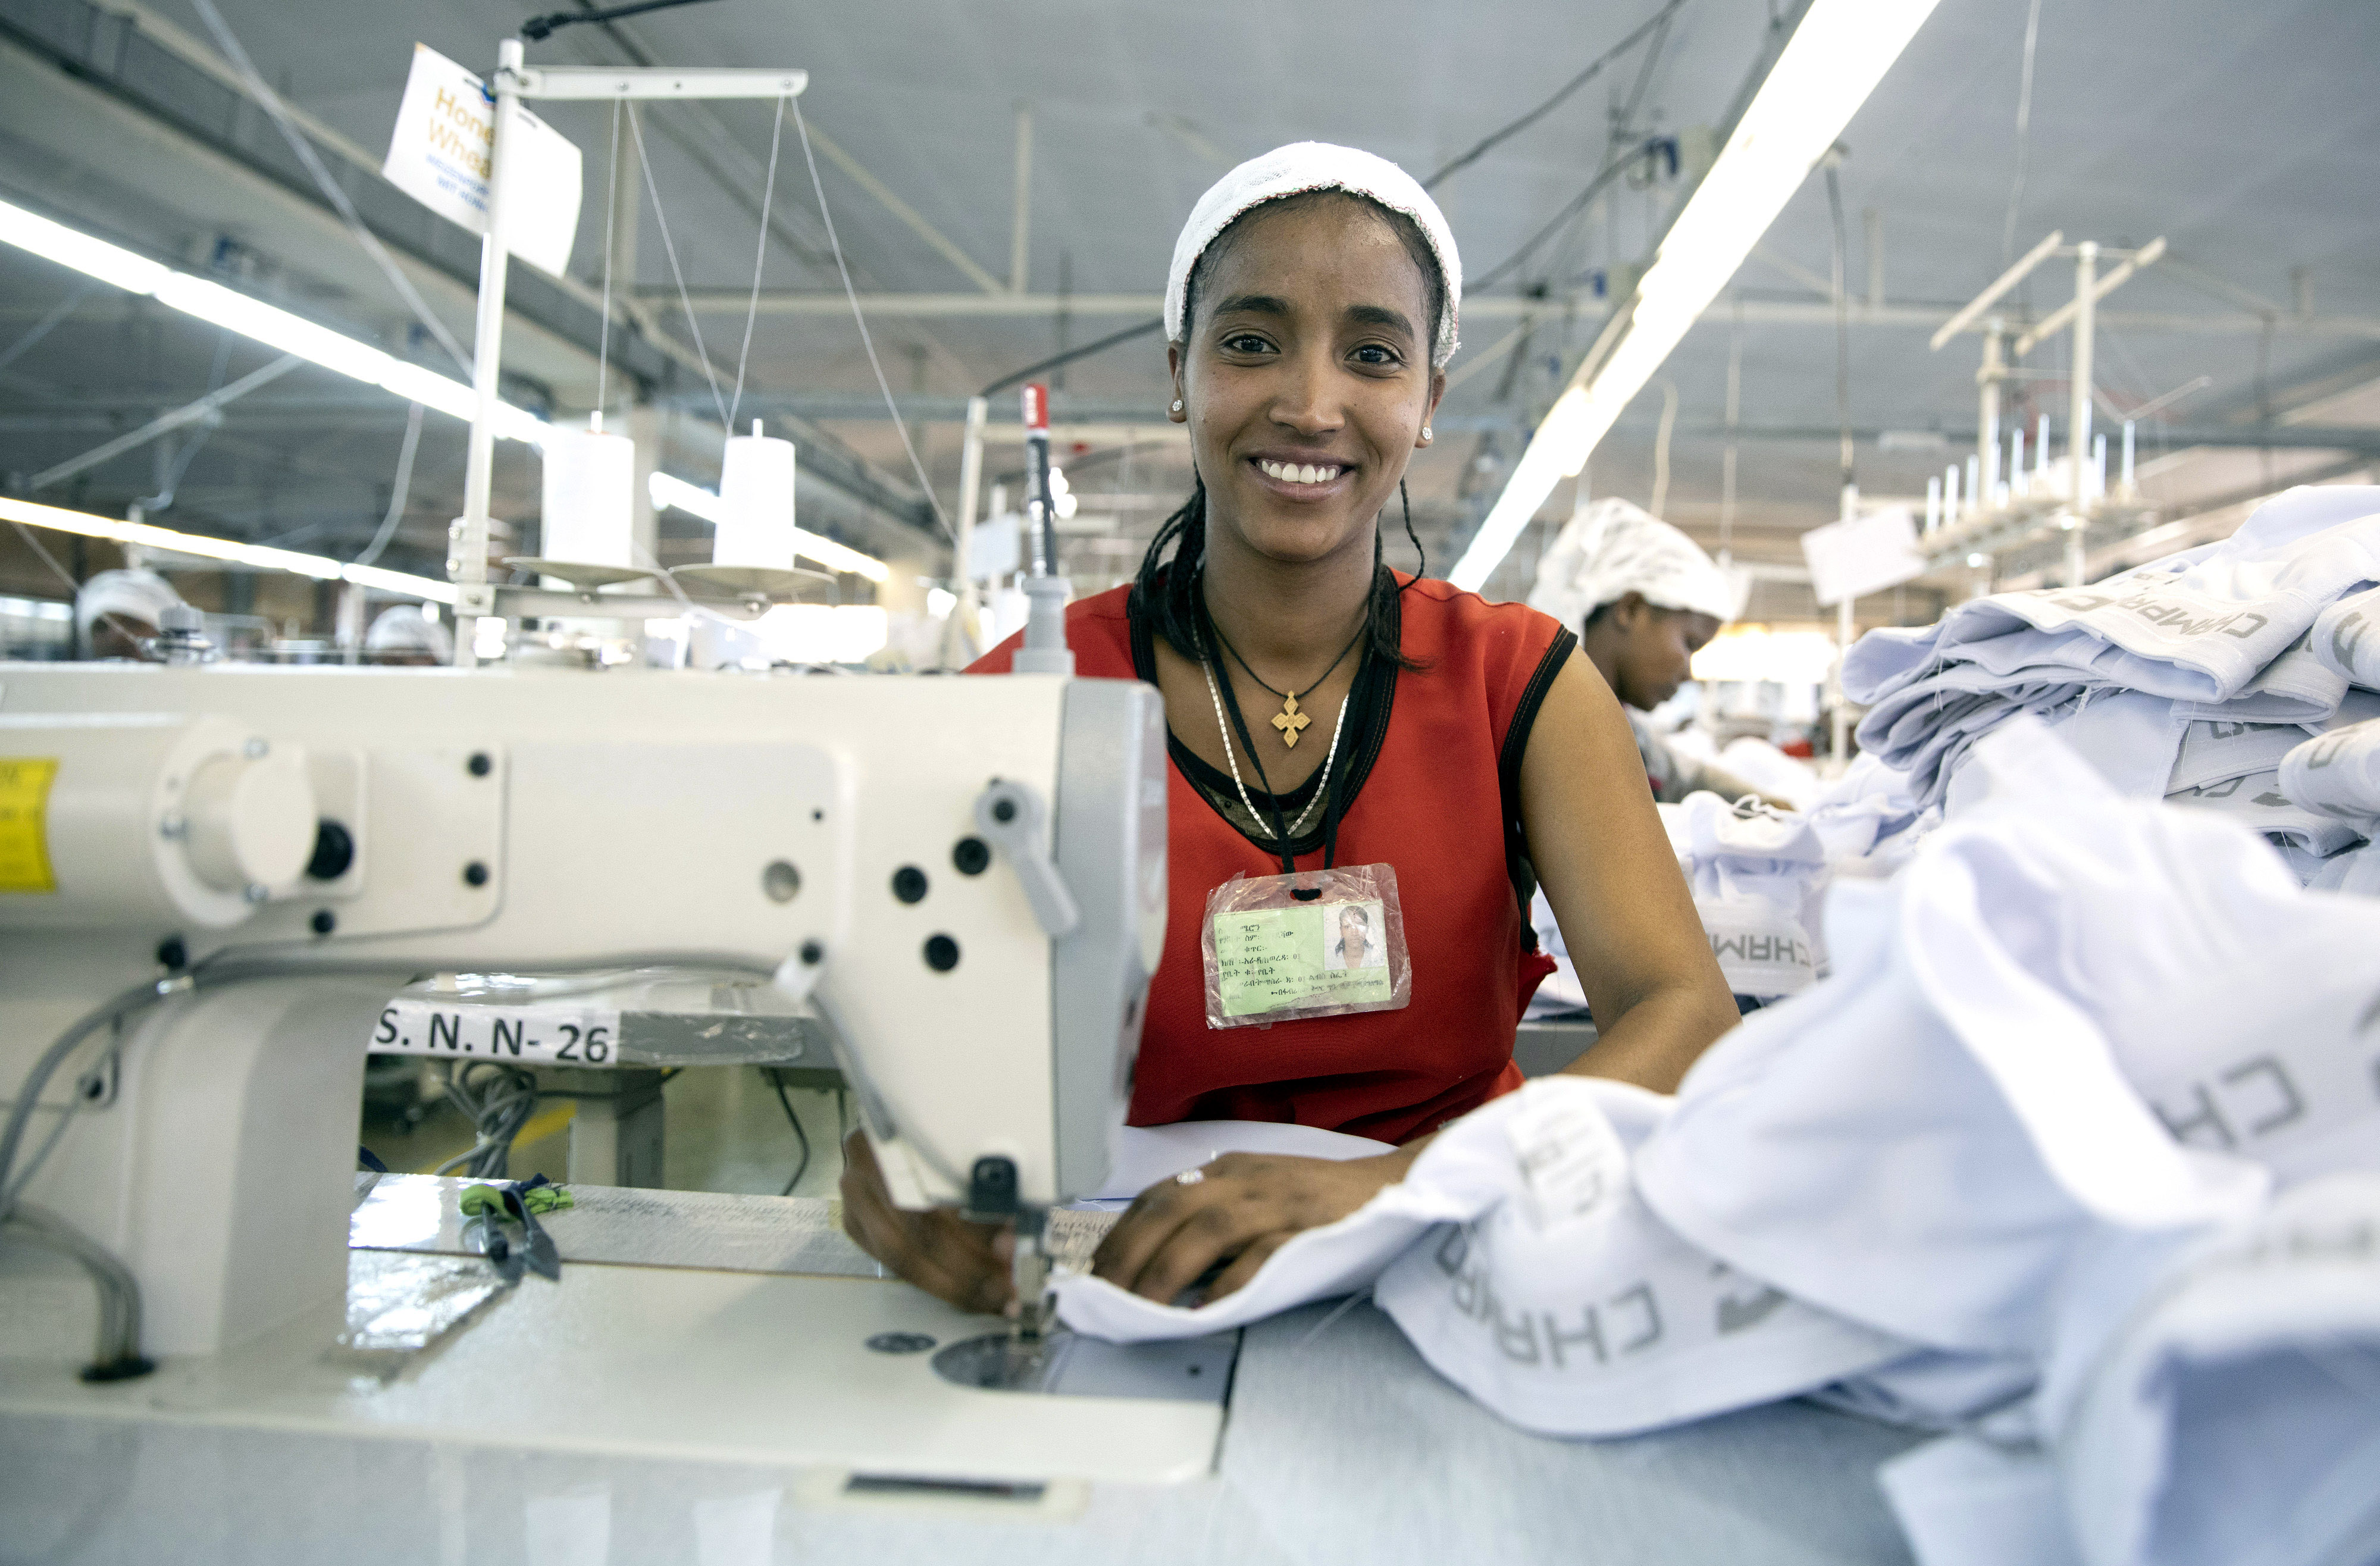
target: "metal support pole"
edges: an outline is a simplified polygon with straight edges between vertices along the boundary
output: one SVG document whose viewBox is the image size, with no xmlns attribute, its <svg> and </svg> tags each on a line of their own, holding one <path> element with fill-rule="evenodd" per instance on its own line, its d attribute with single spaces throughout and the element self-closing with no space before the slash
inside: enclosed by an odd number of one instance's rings
<svg viewBox="0 0 2380 1566">
<path fill-rule="evenodd" d="M 497 406 L 508 262 L 504 217 L 505 154 L 517 116 L 524 47 L 517 38 L 502 42 L 493 85 L 495 102 L 489 170 L 487 220 L 478 295 L 473 368 L 474 412 L 468 441 L 464 513 L 450 530 L 449 579 L 457 586 L 455 662 L 457 667 L 473 667 L 478 617 L 493 607 L 486 591 L 495 409 Z"/>
<path fill-rule="evenodd" d="M 2064 544 L 2064 574 L 2068 588 L 2080 588 L 2086 585 L 2087 571 L 2086 557 L 2086 530 L 2079 524 L 2066 533 Z"/>
<path fill-rule="evenodd" d="M 979 507 L 983 450 L 988 417 L 988 398 L 978 395 L 968 400 L 964 431 L 957 528 L 954 547 L 954 576 L 957 579 L 957 601 L 944 635 L 945 665 L 954 662 L 949 655 L 953 633 L 958 637 L 962 657 L 957 662 L 969 662 L 985 649 L 980 645 L 978 590 L 971 562 L 973 535 Z"/>
<path fill-rule="evenodd" d="M 2087 239 L 2077 247 L 2076 310 L 2072 334 L 2070 398 L 2070 497 L 2079 515 L 2088 504 L 2093 403 L 2097 244 Z"/>
<path fill-rule="evenodd" d="M 1978 372 L 1979 398 L 1976 453 L 1979 459 L 1979 480 L 1970 502 L 1979 509 L 1996 504 L 1999 480 L 2002 384 L 2006 377 L 2005 345 L 2007 335 L 2002 317 L 1994 316 L 1987 322 L 1984 331 L 1983 361 Z"/>
<path fill-rule="evenodd" d="M 1848 594 L 1838 602 L 1838 633 L 1839 653 L 1836 667 L 1836 692 L 1831 722 L 1831 753 L 1838 771 L 1847 765 L 1851 726 L 1849 698 L 1844 688 L 1842 674 L 1853 638 L 1855 600 Z M 1847 524 L 1857 515 L 1859 491 L 1855 484 L 1846 483 L 1841 490 L 1840 520 Z"/>
</svg>

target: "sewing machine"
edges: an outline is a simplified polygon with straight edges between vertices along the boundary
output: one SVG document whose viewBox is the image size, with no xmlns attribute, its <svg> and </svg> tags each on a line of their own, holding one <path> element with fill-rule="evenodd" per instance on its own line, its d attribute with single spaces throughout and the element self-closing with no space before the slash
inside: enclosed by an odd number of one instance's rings
<svg viewBox="0 0 2380 1566">
<path fill-rule="evenodd" d="M 896 1199 L 1015 1224 L 1023 1358 L 1039 1358 L 1043 1214 L 1101 1185 L 1122 1113 L 1165 911 L 1163 716 L 1155 690 L 1129 682 L 207 666 L 12 665 L 0 674 L 0 1091 L 14 1097 L 38 1056 L 80 1015 L 130 992 L 113 1054 L 88 1044 L 42 1101 L 85 1100 L 25 1194 L 119 1257 L 139 1283 L 154 1376 L 104 1389 L 78 1386 L 58 1338 L 89 1332 L 91 1290 L 68 1268 L 37 1269 L 12 1237 L 1 1282 L 0 1412 L 179 1408 L 186 1415 L 299 1428 L 461 1429 L 477 1439 L 606 1450 L 730 1451 L 821 1471 L 1026 1479 L 1182 1478 L 1211 1463 L 1228 1367 L 1081 1345 L 1073 1382 L 1039 1376 L 1040 1396 L 982 1390 L 879 1348 L 889 1338 L 947 1343 L 1003 1332 L 893 1281 L 571 1264 L 558 1288 L 532 1279 L 415 1372 L 367 1388 L 319 1363 L 346 1296 L 360 1071 L 395 990 L 428 975 L 666 966 L 764 975 L 830 1024 L 857 1111 Z M 1160 1383 L 1204 1373 L 1211 1396 L 1177 1397 Z M 517 1033 L 436 1047 L 522 1051 Z M 42 1111 L 16 1156 L 20 1175 L 55 1111 Z"/>
</svg>

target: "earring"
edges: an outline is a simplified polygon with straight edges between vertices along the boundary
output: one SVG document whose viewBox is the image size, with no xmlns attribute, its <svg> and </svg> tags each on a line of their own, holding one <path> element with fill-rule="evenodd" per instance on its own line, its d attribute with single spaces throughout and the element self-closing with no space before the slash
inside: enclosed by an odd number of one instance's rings
<svg viewBox="0 0 2380 1566">
<path fill-rule="evenodd" d="M 1433 438 L 1431 426 L 1426 424 L 1421 433 L 1424 442 L 1427 442 Z"/>
<path fill-rule="evenodd" d="M 1171 406 L 1171 410 L 1174 412 L 1182 412 L 1184 405 L 1182 399 L 1177 398 L 1173 400 Z"/>
</svg>

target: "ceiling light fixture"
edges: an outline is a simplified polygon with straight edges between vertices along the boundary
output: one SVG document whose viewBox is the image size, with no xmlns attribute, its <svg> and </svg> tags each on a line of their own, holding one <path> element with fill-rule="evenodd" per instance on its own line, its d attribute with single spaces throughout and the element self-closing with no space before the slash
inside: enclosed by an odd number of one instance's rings
<svg viewBox="0 0 2380 1566">
<path fill-rule="evenodd" d="M 838 572 L 856 574 L 880 584 L 888 580 L 892 571 L 887 564 L 824 536 L 796 528 L 793 532 L 795 555 L 813 559 Z M 720 497 L 711 492 L 657 470 L 649 477 L 649 494 L 655 509 L 675 508 L 717 524 L 724 512 Z"/>
<path fill-rule="evenodd" d="M 468 422 L 472 417 L 475 395 L 470 386 L 401 359 L 370 345 L 203 278 L 173 268 L 0 200 L 0 238 L 20 249 L 137 295 L 150 297 L 178 311 Z M 547 425 L 525 409 L 499 402 L 495 426 L 500 436 L 540 445 Z"/>
<path fill-rule="evenodd" d="M 448 604 L 455 602 L 456 591 L 452 584 L 378 567 L 350 564 L 326 557 L 176 530 L 0 496 L 0 519 L 104 540 L 141 548 L 296 574 L 322 580 L 340 580 L 397 595 Z"/>
<path fill-rule="evenodd" d="M 1542 423 L 1449 579 L 1460 589 L 1478 590 L 1560 479 L 1581 473 L 1592 450 L 1729 280 L 1934 8 L 1937 0 L 1815 0 L 1726 140 L 1717 159 L 1661 241 L 1656 258 L 1630 297 L 1621 304 Z"/>
</svg>

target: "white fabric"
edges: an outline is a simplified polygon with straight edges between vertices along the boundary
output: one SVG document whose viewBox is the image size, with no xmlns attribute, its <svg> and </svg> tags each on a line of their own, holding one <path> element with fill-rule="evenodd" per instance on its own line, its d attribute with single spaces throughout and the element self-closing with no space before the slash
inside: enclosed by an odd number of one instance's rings
<svg viewBox="0 0 2380 1566">
<path fill-rule="evenodd" d="M 1525 1428 L 1552 1435 L 1604 1437 L 1632 1434 L 1791 1395 L 1901 1356 L 1905 1344 L 1799 1304 L 1756 1280 L 1740 1276 L 1669 1232 L 1633 1192 L 1630 1155 L 1670 1113 L 1671 1099 L 1621 1084 L 1572 1077 L 1541 1078 L 1455 1123 L 1432 1145 L 1426 1179 L 1478 1215 L 1435 1230 L 1382 1272 L 1373 1296 L 1433 1367 L 1495 1413 Z"/>
<path fill-rule="evenodd" d="M 79 637 L 87 642 L 92 627 L 102 615 L 112 615 L 155 629 L 162 624 L 162 611 L 185 601 L 163 577 L 146 569 L 118 569 L 103 571 L 89 578 L 77 592 L 74 613 Z"/>
<path fill-rule="evenodd" d="M 2380 587 L 2342 599 L 2325 609 L 2315 620 L 2308 647 L 2312 656 L 2353 685 L 2370 690 L 2380 690 Z"/>
<path fill-rule="evenodd" d="M 1678 804 L 1658 804 L 1658 812 L 1723 976 L 1732 994 L 1767 1001 L 1799 992 L 1813 982 L 1823 965 L 1824 953 L 1814 934 L 1828 869 L 1826 846 L 1805 817 L 1755 806 L 1741 812 L 1715 793 L 1695 793 Z M 1585 1010 L 1589 1002 L 1543 889 L 1537 891 L 1530 912 L 1541 952 L 1555 960 L 1557 970 L 1541 983 L 1526 1010 L 1529 1019 L 1542 1019 Z"/>
<path fill-rule="evenodd" d="M 2039 1364 L 2031 1355 L 1954 1354 L 1924 1348 L 1884 1366 L 1812 1393 L 1812 1401 L 1883 1422 L 1935 1431 L 1949 1431 L 2023 1396 L 2037 1383 Z"/>
<path fill-rule="evenodd" d="M 1541 558 L 1527 605 L 1553 616 L 1575 633 L 1593 611 L 1634 590 L 1657 607 L 1707 614 L 1723 624 L 1736 617 L 1743 599 L 1742 587 L 1721 570 L 1700 547 L 1681 531 L 1625 500 L 1609 498 L 1595 501 L 1572 517 Z"/>
<path fill-rule="evenodd" d="M 1814 768 L 1804 761 L 1789 755 L 1769 741 L 1746 734 L 1730 741 L 1716 759 L 1716 764 L 1722 770 L 1799 809 L 1807 808 L 1821 794 L 1825 785 Z"/>
<path fill-rule="evenodd" d="M 2038 726 L 2024 725 L 1990 742 L 1978 763 L 2009 774 L 2008 794 L 1933 834 L 1892 883 L 1839 882 L 1828 907 L 1827 938 L 1835 977 L 1801 997 L 1755 1014 L 1698 1061 L 1682 1087 L 1677 1114 L 1640 1157 L 1639 1184 L 1652 1208 L 1705 1250 L 1811 1303 L 1935 1348 L 1983 1353 L 2037 1353 L 2048 1339 L 2047 1297 L 2076 1246 L 2095 1232 L 2188 1233 L 2252 1208 L 2267 1180 L 2245 1161 L 2180 1147 L 2124 1075 L 2124 1064 L 2178 1041 L 2182 1060 L 2263 1038 L 2302 985 L 2298 954 L 2252 953 L 2255 934 L 2230 914 L 2246 892 L 2308 903 L 2264 845 L 2220 819 L 2124 802 Z M 2301 1128 L 2257 1114 L 2269 1141 Z"/>
<path fill-rule="evenodd" d="M 2319 722 L 2336 709 L 2346 684 L 2306 640 L 2318 616 L 2344 595 L 2380 577 L 2380 490 L 2366 485 L 2295 488 L 2257 509 L 2231 539 L 2145 565 L 2092 587 L 1998 594 L 1957 606 L 1931 627 L 1871 631 L 1846 655 L 1843 680 L 1850 698 L 1871 709 L 1859 728 L 1862 746 L 1910 773 L 1920 803 L 1936 803 L 1971 745 L 2018 711 L 2047 716 L 2084 710 L 2094 695 L 2131 690 L 2180 704 L 2179 717 L 2239 722 Z"/>
<path fill-rule="evenodd" d="M 451 662 L 453 654 L 452 635 L 443 624 L 431 622 L 419 606 L 405 603 L 387 609 L 373 621 L 366 635 L 365 649 L 379 652 L 406 651 L 428 653 L 443 663 Z"/>
<path fill-rule="evenodd" d="M 1932 1442 L 1883 1465 L 1877 1477 L 1919 1566 L 2083 1566 L 2062 1512 L 2057 1469 L 2042 1451 L 2002 1449 L 1971 1438 L 1952 1437 Z"/>
<path fill-rule="evenodd" d="M 2357 835 L 2368 838 L 2380 832 L 2380 720 L 2335 730 L 2289 748 L 2278 764 L 2277 788 L 2296 807 L 2350 825 Z"/>
<path fill-rule="evenodd" d="M 2222 813 L 2266 837 L 2269 841 L 2318 861 L 2355 845 L 2367 834 L 2350 822 L 2304 807 L 2292 800 L 2285 791 L 2277 767 L 2200 787 L 2175 790 L 2166 796 L 2174 805 Z"/>
<path fill-rule="evenodd" d="M 1267 201 L 1313 191 L 1343 189 L 1414 219 L 1438 261 L 1447 303 L 1431 352 L 1432 366 L 1442 369 L 1459 346 L 1459 310 L 1462 294 L 1462 266 L 1452 234 L 1437 204 L 1415 178 L 1391 162 L 1362 150 L 1307 140 L 1278 148 L 1232 168 L 1202 195 L 1177 238 L 1167 277 L 1163 322 L 1170 341 L 1183 342 L 1187 324 L 1184 319 L 1188 283 L 1198 259 L 1220 234 L 1243 213 Z"/>
<path fill-rule="evenodd" d="M 2266 1212 L 2141 1280 L 2130 1297 L 2141 1303 L 2111 1317 L 2117 1330 L 2105 1343 L 2070 1334 L 2043 1391 L 2044 1418 L 2054 1442 L 2066 1514 L 2088 1566 L 2298 1566 L 2373 1559 L 2380 1550 L 2380 1178 L 2351 1174 L 2311 1183 L 2284 1196 Z"/>
</svg>

